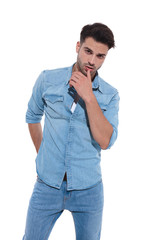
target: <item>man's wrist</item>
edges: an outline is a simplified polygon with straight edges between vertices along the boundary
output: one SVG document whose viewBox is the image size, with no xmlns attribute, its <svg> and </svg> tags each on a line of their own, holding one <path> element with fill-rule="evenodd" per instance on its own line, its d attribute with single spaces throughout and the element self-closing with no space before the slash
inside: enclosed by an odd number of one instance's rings
<svg viewBox="0 0 160 240">
<path fill-rule="evenodd" d="M 89 104 L 95 101 L 96 99 L 95 95 L 93 93 L 93 92 L 87 96 L 86 97 L 84 101 L 85 101 L 85 104 Z"/>
</svg>

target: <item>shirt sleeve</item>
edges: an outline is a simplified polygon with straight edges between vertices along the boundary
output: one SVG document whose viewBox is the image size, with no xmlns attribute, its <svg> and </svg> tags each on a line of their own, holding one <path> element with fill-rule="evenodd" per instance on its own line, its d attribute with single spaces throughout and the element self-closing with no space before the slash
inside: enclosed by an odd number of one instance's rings
<svg viewBox="0 0 160 240">
<path fill-rule="evenodd" d="M 42 98 L 42 96 L 44 89 L 44 70 L 39 76 L 37 79 L 33 88 L 31 97 L 28 103 L 28 108 L 26 114 L 26 123 L 39 123 L 41 121 L 44 111 L 44 102 Z"/>
<path fill-rule="evenodd" d="M 104 111 L 104 115 L 110 123 L 111 124 L 113 128 L 113 132 L 108 146 L 106 149 L 110 149 L 113 145 L 117 138 L 118 134 L 118 127 L 119 121 L 118 117 L 119 107 L 119 101 L 120 99 L 118 91 L 113 97 L 108 105 L 107 104 L 106 111 Z"/>
</svg>

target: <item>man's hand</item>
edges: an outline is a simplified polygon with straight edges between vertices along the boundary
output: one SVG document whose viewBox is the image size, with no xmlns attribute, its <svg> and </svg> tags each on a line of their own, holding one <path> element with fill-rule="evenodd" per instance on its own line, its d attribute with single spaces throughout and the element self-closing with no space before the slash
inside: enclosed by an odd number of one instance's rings
<svg viewBox="0 0 160 240">
<path fill-rule="evenodd" d="M 78 94 L 85 102 L 93 96 L 92 85 L 90 70 L 88 70 L 87 73 L 87 78 L 85 75 L 78 71 L 73 72 L 71 78 L 69 82 L 70 87 L 72 87 L 73 86 L 76 90 Z"/>
<path fill-rule="evenodd" d="M 74 87 L 76 90 L 78 94 L 84 101 L 86 105 L 86 108 L 89 121 L 90 128 L 94 139 L 95 139 L 102 149 L 106 149 L 108 147 L 112 133 L 113 133 L 113 128 L 112 126 L 105 117 L 100 107 L 94 94 L 92 90 L 92 84 L 90 70 L 88 70 L 87 73 L 87 77 L 80 72 L 78 71 L 73 72 L 73 73 L 70 80 L 69 85 Z"/>
</svg>

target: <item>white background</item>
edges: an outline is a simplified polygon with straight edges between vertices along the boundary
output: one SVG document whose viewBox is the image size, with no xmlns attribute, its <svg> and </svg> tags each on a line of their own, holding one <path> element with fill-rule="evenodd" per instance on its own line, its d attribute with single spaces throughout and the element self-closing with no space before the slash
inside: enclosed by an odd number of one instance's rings
<svg viewBox="0 0 160 240">
<path fill-rule="evenodd" d="M 11 239 L 16 240 L 22 239 L 24 230 L 28 204 L 36 177 L 35 162 L 36 152 L 31 141 L 25 119 L 25 114 L 33 85 L 41 70 L 70 66 L 76 61 L 75 47 L 82 27 L 88 23 L 101 22 L 109 26 L 115 35 L 116 49 L 111 49 L 100 72 L 100 76 L 120 91 L 119 135 L 117 142 L 110 150 L 102 151 L 102 159 L 101 163 L 104 187 L 105 199 L 101 240 L 143 240 L 160 240 L 160 142 L 159 83 L 160 78 L 159 69 L 160 53 L 159 14 L 158 1 L 136 0 L 132 1 L 122 0 L 103 1 L 99 0 L 85 1 L 20 0 L 0 2 L 0 101 L 1 111 L 0 136 L 1 142 L 0 161 L 1 165 L 0 178 L 0 214 L 1 222 L 0 239 L 7 240 Z M 72 216 L 69 211 L 65 211 L 57 221 L 50 237 L 55 240 L 68 239 L 75 239 L 75 231 Z"/>
</svg>

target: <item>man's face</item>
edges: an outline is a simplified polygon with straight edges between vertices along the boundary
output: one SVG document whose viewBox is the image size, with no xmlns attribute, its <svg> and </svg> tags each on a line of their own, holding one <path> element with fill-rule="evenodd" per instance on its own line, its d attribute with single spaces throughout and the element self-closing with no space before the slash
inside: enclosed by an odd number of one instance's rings
<svg viewBox="0 0 160 240">
<path fill-rule="evenodd" d="M 77 42 L 76 48 L 76 52 L 78 53 L 77 59 L 77 63 L 76 65 L 79 71 L 83 73 L 86 77 L 87 75 L 87 71 L 90 70 L 91 76 L 93 80 L 97 70 L 101 67 L 104 61 L 109 49 L 108 46 L 102 43 L 96 41 L 91 37 L 87 37 L 83 43 L 84 44 L 80 44 L 80 42 Z"/>
</svg>

